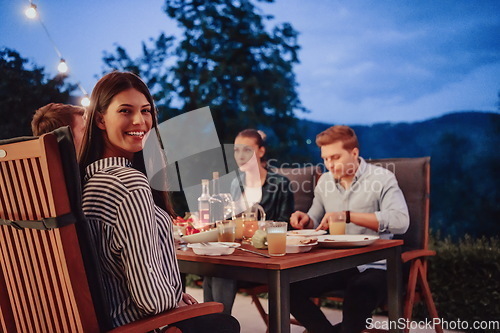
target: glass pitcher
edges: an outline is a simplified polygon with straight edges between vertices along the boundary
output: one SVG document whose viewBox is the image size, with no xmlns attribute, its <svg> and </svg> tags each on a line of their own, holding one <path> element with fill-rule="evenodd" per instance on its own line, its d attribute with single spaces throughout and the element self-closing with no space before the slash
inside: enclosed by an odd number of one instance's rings
<svg viewBox="0 0 500 333">
<path fill-rule="evenodd" d="M 262 206 L 256 203 L 253 205 L 242 214 L 243 220 L 243 239 L 246 241 L 250 241 L 254 234 L 256 230 L 265 228 L 266 214 Z"/>
</svg>

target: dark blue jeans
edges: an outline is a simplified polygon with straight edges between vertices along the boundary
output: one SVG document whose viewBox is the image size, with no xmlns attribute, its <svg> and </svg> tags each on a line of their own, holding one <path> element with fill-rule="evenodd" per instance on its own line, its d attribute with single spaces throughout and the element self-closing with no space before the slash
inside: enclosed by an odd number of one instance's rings
<svg viewBox="0 0 500 333">
<path fill-rule="evenodd" d="M 329 332 L 358 333 L 366 328 L 366 320 L 371 317 L 372 311 L 386 300 L 387 290 L 387 275 L 385 270 L 373 269 L 368 269 L 361 273 L 355 268 L 290 284 L 290 307 L 292 315 L 307 329 L 309 333 L 325 333 Z M 324 315 L 320 308 L 313 303 L 310 299 L 312 297 L 318 297 L 327 292 L 336 290 L 344 290 L 343 315 L 343 319 L 341 325 L 333 326 Z"/>
<path fill-rule="evenodd" d="M 204 302 L 208 302 L 213 301 L 222 303 L 224 307 L 223 313 L 230 314 L 231 313 L 238 287 L 238 281 L 233 279 L 229 279 L 214 277 L 209 277 L 205 276 L 203 280 L 203 288 Z"/>
</svg>

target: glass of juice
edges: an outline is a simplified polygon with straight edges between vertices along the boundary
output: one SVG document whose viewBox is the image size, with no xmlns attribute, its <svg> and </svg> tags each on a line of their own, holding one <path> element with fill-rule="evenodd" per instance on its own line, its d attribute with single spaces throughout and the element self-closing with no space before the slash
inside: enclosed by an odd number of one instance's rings
<svg viewBox="0 0 500 333">
<path fill-rule="evenodd" d="M 243 216 L 239 216 L 241 217 L 237 217 L 233 218 L 233 222 L 234 221 L 236 225 L 235 238 L 237 240 L 241 240 L 243 239 L 244 227 L 244 220 Z"/>
<path fill-rule="evenodd" d="M 255 233 L 256 230 L 258 230 L 259 226 L 257 219 L 257 214 L 253 212 L 251 213 L 244 213 L 242 214 L 243 218 L 243 240 L 248 241 L 246 242 L 251 241 L 251 239 Z"/>
<path fill-rule="evenodd" d="M 266 225 L 267 240 L 268 246 L 268 251 L 269 255 L 274 256 L 282 256 L 286 254 L 286 236 L 288 224 L 287 222 L 267 222 Z"/>
<path fill-rule="evenodd" d="M 216 226 L 218 231 L 218 241 L 221 242 L 234 242 L 235 240 L 236 223 L 234 221 L 230 220 L 222 220 L 216 222 Z"/>
<path fill-rule="evenodd" d="M 329 227 L 329 231 L 331 235 L 341 235 L 345 234 L 346 223 L 346 219 L 345 212 L 338 212 L 331 215 L 328 219 Z"/>
</svg>

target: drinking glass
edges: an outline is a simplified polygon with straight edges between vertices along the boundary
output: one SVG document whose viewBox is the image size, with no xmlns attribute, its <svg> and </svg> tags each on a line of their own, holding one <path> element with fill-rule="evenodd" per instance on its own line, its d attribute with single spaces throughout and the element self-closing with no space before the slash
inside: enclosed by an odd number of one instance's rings
<svg viewBox="0 0 500 333">
<path fill-rule="evenodd" d="M 346 219 L 345 212 L 335 212 L 334 214 L 330 215 L 328 219 L 329 227 L 329 231 L 331 235 L 341 235 L 345 234 L 346 224 Z"/>
<path fill-rule="evenodd" d="M 288 224 L 287 222 L 266 222 L 266 231 L 267 235 L 268 251 L 269 255 L 274 256 L 282 256 L 286 254 L 286 236 Z"/>
<path fill-rule="evenodd" d="M 242 215 L 241 215 L 233 218 L 233 222 L 234 221 L 236 225 L 235 238 L 237 240 L 241 240 L 243 239 L 244 229 L 244 219 Z"/>
<path fill-rule="evenodd" d="M 234 221 L 230 220 L 220 220 L 222 221 L 217 221 L 216 224 L 218 232 L 218 241 L 221 242 L 234 242 L 235 240 L 235 233 L 236 225 Z"/>
<path fill-rule="evenodd" d="M 221 196 L 223 200 L 224 210 L 224 218 L 227 219 L 234 218 L 235 214 L 235 204 L 233 200 L 232 195 L 229 193 L 220 193 L 220 197 Z"/>
<path fill-rule="evenodd" d="M 257 219 L 257 214 L 254 212 L 249 213 L 247 212 L 242 214 L 243 220 L 243 240 L 248 241 L 246 242 L 251 241 L 251 239 L 255 233 L 256 230 L 258 230 L 259 226 Z"/>
</svg>

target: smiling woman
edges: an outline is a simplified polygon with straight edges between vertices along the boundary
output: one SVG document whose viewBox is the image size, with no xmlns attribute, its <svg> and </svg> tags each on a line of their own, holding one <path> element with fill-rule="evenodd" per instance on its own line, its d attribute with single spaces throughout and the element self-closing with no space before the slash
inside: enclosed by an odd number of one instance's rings
<svg viewBox="0 0 500 333">
<path fill-rule="evenodd" d="M 156 113 L 152 97 L 147 87 L 139 77 L 131 73 L 113 72 L 100 79 L 92 93 L 88 120 L 79 162 L 84 178 L 82 206 L 99 259 L 107 302 L 114 328 L 136 320 L 174 308 L 198 303 L 193 297 L 182 292 L 182 285 L 175 253 L 175 246 L 172 231 L 172 208 L 167 195 L 155 197 L 146 177 L 144 169 L 145 162 L 142 151 L 146 137 L 151 133 L 158 136 Z M 185 332 L 199 332 L 201 327 L 211 332 L 239 332 L 239 324 L 233 317 L 222 314 L 210 314 L 171 324 Z"/>
<path fill-rule="evenodd" d="M 133 159 L 133 155 L 143 149 L 145 135 L 151 130 L 152 124 L 152 107 L 145 96 L 133 87 L 129 89 L 121 92 L 114 97 L 105 114 L 97 113 L 97 125 L 103 132 L 105 148 L 104 148 L 103 157 L 121 156 L 131 160 Z"/>
</svg>

